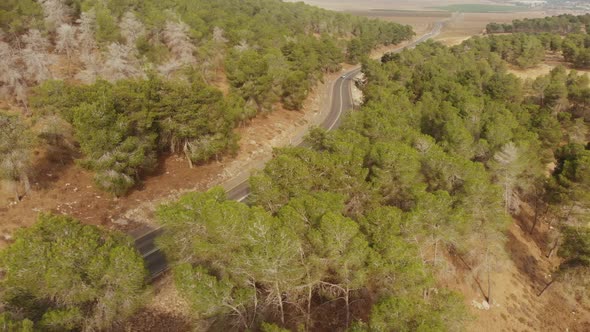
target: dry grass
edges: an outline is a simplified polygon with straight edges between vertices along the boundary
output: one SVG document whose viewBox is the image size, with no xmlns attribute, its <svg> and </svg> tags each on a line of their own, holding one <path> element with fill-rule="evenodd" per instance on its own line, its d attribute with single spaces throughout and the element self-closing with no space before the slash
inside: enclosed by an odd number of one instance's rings
<svg viewBox="0 0 590 332">
<path fill-rule="evenodd" d="M 536 79 L 537 77 L 547 75 L 552 70 L 558 66 L 564 66 L 568 72 L 575 70 L 580 74 L 585 74 L 590 75 L 590 70 L 576 69 L 571 66 L 571 64 L 564 62 L 562 57 L 558 54 L 549 54 L 546 58 L 544 62 L 532 68 L 527 69 L 523 69 L 513 66 L 509 66 L 509 72 L 524 80 L 531 79 Z"/>
<path fill-rule="evenodd" d="M 441 34 L 434 39 L 446 45 L 451 46 L 459 44 L 465 40 L 475 35 L 480 35 L 484 34 L 486 25 L 491 22 L 508 23 L 515 19 L 546 17 L 549 13 L 542 11 L 532 11 L 528 12 L 494 13 L 462 13 L 454 15 L 450 21 L 445 26 Z"/>
</svg>

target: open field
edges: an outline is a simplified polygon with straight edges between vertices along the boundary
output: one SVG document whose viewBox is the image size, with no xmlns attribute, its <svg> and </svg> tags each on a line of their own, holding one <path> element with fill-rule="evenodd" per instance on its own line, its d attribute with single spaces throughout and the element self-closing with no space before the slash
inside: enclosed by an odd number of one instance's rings
<svg viewBox="0 0 590 332">
<path fill-rule="evenodd" d="M 408 10 L 356 10 L 348 12 L 357 15 L 361 15 L 395 22 L 412 26 L 417 35 L 424 34 L 436 21 L 448 20 L 441 34 L 435 39 L 445 44 L 450 45 L 459 44 L 464 40 L 474 35 L 479 35 L 483 33 L 486 25 L 490 22 L 509 23 L 516 19 L 543 17 L 547 16 L 548 12 L 540 11 L 501 13 L 452 13 L 444 11 L 438 11 L 428 10 L 422 11 L 416 10 L 412 11 Z"/>
<path fill-rule="evenodd" d="M 472 4 L 494 6 L 498 6 L 498 2 L 491 0 L 448 0 L 444 1 L 436 0 L 367 0 L 363 1 L 351 0 L 304 0 L 305 3 L 332 10 L 341 11 L 365 10 L 382 9 L 405 10 L 432 10 L 433 7 L 444 5 L 467 5 Z M 289 2 L 297 2 L 301 0 L 286 0 Z"/>
<path fill-rule="evenodd" d="M 517 6 L 491 5 L 483 4 L 456 4 L 452 5 L 433 7 L 433 9 L 437 9 L 446 11 L 468 13 L 492 13 L 515 12 L 520 12 L 529 10 L 527 7 Z"/>
<path fill-rule="evenodd" d="M 508 23 L 515 19 L 536 18 L 560 14 L 565 11 L 547 11 L 536 9 L 535 10 L 513 6 L 502 6 L 507 2 L 487 0 L 449 0 L 445 1 L 425 0 L 367 0 L 362 2 L 353 0 L 304 0 L 305 3 L 332 10 L 348 12 L 352 14 L 382 19 L 412 26 L 418 35 L 425 33 L 433 23 L 441 20 L 450 19 L 441 33 L 436 39 L 447 45 L 453 45 L 458 44 L 471 36 L 483 33 L 486 25 L 491 22 Z M 500 7 L 504 9 L 509 7 L 511 11 L 497 12 L 490 12 Z M 454 10 L 436 10 L 436 7 Z M 286 0 L 294 2 L 299 0 Z"/>
<path fill-rule="evenodd" d="M 511 6 L 500 6 L 496 1 L 476 0 L 450 0 L 445 2 L 429 0 L 418 0 L 414 1 L 406 0 L 369 0 L 361 2 L 349 0 L 340 1 L 330 0 L 311 0 L 303 2 L 324 8 L 334 10 L 347 12 L 355 15 L 359 15 L 391 21 L 412 26 L 417 35 L 426 33 L 435 21 L 449 20 L 442 32 L 436 39 L 448 45 L 458 44 L 468 37 L 483 33 L 486 25 L 491 22 L 508 23 L 515 19 L 544 17 L 548 15 L 557 14 L 538 10 L 534 11 L 525 10 L 521 7 Z M 491 11 L 497 8 L 510 8 L 503 12 L 499 10 Z M 463 12 L 454 12 L 454 9 L 464 9 Z"/>
<path fill-rule="evenodd" d="M 449 45 L 457 44 L 466 39 L 474 35 L 484 34 L 486 25 L 491 22 L 504 23 L 510 23 L 515 19 L 547 17 L 548 13 L 541 11 L 529 11 L 527 12 L 495 13 L 464 13 L 456 14 L 451 21 L 448 22 L 442 32 L 437 39 L 443 43 Z"/>
<path fill-rule="evenodd" d="M 448 19 L 453 15 L 449 12 L 435 11 L 426 11 L 422 12 L 418 11 L 381 10 L 380 10 L 372 10 L 368 11 L 347 11 L 354 15 L 361 15 L 373 18 L 385 20 L 411 26 L 417 35 L 421 35 L 429 31 L 433 24 L 438 21 Z"/>
</svg>

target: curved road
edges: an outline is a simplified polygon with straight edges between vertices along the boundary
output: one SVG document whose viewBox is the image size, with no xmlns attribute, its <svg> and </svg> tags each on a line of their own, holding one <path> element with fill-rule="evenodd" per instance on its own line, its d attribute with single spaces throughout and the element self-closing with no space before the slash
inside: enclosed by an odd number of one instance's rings
<svg viewBox="0 0 590 332">
<path fill-rule="evenodd" d="M 343 119 L 342 115 L 354 108 L 351 91 L 351 87 L 355 77 L 361 70 L 360 65 L 346 72 L 333 83 L 332 98 L 330 112 L 324 121 L 321 126 L 327 130 L 332 130 L 338 127 Z M 163 233 L 163 228 L 159 227 L 154 229 L 146 225 L 134 230 L 129 234 L 135 238 L 135 246 L 138 251 L 144 258 L 146 267 L 150 274 L 152 281 L 168 269 L 165 256 L 155 245 L 154 240 Z M 249 195 L 249 184 L 247 179 L 227 192 L 228 198 L 243 202 Z M 441 32 L 443 26 L 443 22 L 436 22 L 432 30 L 415 41 L 392 52 L 398 53 L 407 48 L 413 48 L 418 44 L 436 36 Z M 302 146 L 301 142 L 298 146 Z"/>
</svg>

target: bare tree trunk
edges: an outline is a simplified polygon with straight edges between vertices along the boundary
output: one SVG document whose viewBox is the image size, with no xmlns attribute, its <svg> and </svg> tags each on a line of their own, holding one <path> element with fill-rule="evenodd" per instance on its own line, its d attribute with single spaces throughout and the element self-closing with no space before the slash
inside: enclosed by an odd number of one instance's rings
<svg viewBox="0 0 590 332">
<path fill-rule="evenodd" d="M 254 289 L 254 306 L 252 319 L 250 325 L 253 325 L 256 319 L 258 302 L 257 295 L 256 283 L 252 281 L 252 285 Z"/>
<path fill-rule="evenodd" d="M 489 248 L 486 248 L 486 259 L 487 285 L 488 290 L 487 291 L 487 301 L 491 306 L 491 284 L 490 271 L 489 252 Z"/>
<path fill-rule="evenodd" d="M 488 266 L 487 273 L 487 278 L 488 296 L 487 295 L 488 304 L 492 305 L 491 304 L 491 283 L 490 270 Z"/>
<path fill-rule="evenodd" d="M 247 331 L 250 327 L 247 320 L 237 307 L 236 307 L 226 304 L 226 306 L 236 313 L 244 326 Z"/>
<path fill-rule="evenodd" d="M 14 191 L 16 202 L 20 202 L 20 197 L 18 188 L 19 186 L 18 187 L 18 183 L 17 181 L 13 181 L 14 189 Z"/>
<path fill-rule="evenodd" d="M 544 288 L 536 295 L 539 297 L 554 283 L 555 279 L 552 280 L 544 286 Z"/>
<path fill-rule="evenodd" d="M 415 235 L 414 237 L 414 242 L 416 243 L 418 250 L 419 254 L 423 264 L 428 264 L 427 259 L 426 259 L 421 246 L 417 245 L 420 243 L 416 237 Z"/>
<path fill-rule="evenodd" d="M 307 303 L 306 322 L 306 331 L 309 331 L 311 324 L 311 311 L 312 291 L 312 286 L 311 283 L 308 287 L 308 296 Z"/>
<path fill-rule="evenodd" d="M 25 194 L 28 194 L 30 192 L 31 188 L 30 181 L 28 176 L 25 171 L 21 175 L 21 179 L 23 183 L 25 192 Z"/>
<path fill-rule="evenodd" d="M 193 165 L 193 163 L 189 155 L 187 154 L 186 153 L 187 160 L 189 164 L 189 168 L 193 169 L 191 168 L 195 167 Z"/>
<path fill-rule="evenodd" d="M 546 256 L 547 258 L 551 258 L 551 257 L 557 248 L 559 244 L 559 237 L 557 237 L 557 238 L 554 243 L 554 244 L 547 255 Z"/>
<path fill-rule="evenodd" d="M 191 169 L 193 168 L 193 164 L 191 159 L 190 156 L 188 148 L 188 142 L 185 142 L 183 148 L 183 152 L 184 152 L 188 162 Z"/>
<path fill-rule="evenodd" d="M 438 241 L 439 240 L 435 239 L 434 244 L 434 259 L 433 264 L 436 268 L 437 262 L 437 257 L 438 245 Z"/>
<path fill-rule="evenodd" d="M 27 102 L 23 100 L 24 101 L 21 101 L 23 105 L 24 109 L 24 115 L 28 117 L 29 116 L 31 115 L 30 109 L 29 108 Z"/>
<path fill-rule="evenodd" d="M 281 323 L 284 324 L 285 322 L 284 310 L 282 296 L 278 283 L 279 282 L 275 282 L 275 287 L 277 292 L 277 296 L 279 301 L 279 305 L 281 318 Z"/>
<path fill-rule="evenodd" d="M 300 247 L 299 249 L 301 262 L 302 266 L 306 266 L 306 274 L 308 286 L 307 302 L 307 306 L 305 316 L 306 314 L 306 318 L 305 331 L 309 331 L 311 324 L 311 307 L 313 291 L 313 287 L 308 267 L 305 265 L 304 252 L 302 248 Z"/>
<path fill-rule="evenodd" d="M 348 328 L 350 320 L 350 312 L 349 293 L 349 289 L 347 285 L 345 292 L 345 296 L 346 312 L 346 328 Z"/>
<path fill-rule="evenodd" d="M 481 294 L 486 300 L 488 299 L 479 280 L 475 274 L 473 274 L 473 278 L 476 283 Z M 467 264 L 467 263 L 459 253 L 457 253 L 457 255 L 461 261 L 467 268 L 471 273 L 473 270 L 469 264 Z"/>
<path fill-rule="evenodd" d="M 506 183 L 504 187 L 505 187 L 504 197 L 505 201 L 505 209 L 506 213 L 509 213 L 510 201 L 509 187 L 507 183 Z M 506 174 L 505 176 L 505 178 L 507 178 Z M 505 181 L 508 182 L 508 180 Z M 504 172 L 506 173 L 506 171 Z"/>
<path fill-rule="evenodd" d="M 536 227 L 539 217 L 539 199 L 537 196 L 535 199 L 535 210 L 533 223 L 531 228 L 529 231 L 529 235 L 532 235 L 534 230 Z"/>
</svg>

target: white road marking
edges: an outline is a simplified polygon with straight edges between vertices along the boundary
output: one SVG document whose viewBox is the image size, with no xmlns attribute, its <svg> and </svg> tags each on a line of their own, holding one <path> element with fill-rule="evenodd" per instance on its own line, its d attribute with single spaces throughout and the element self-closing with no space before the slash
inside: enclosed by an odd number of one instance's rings
<svg viewBox="0 0 590 332">
<path fill-rule="evenodd" d="M 342 112 L 343 106 L 343 99 L 342 95 L 343 91 L 344 79 L 342 79 L 340 83 L 340 106 L 339 110 L 338 115 L 335 120 L 332 124 L 328 129 L 328 131 L 332 130 L 335 125 L 340 117 Z"/>
<path fill-rule="evenodd" d="M 145 258 L 158 251 L 160 250 L 158 249 L 160 248 L 156 247 L 155 248 L 146 253 L 141 256 L 144 258 Z"/>
<path fill-rule="evenodd" d="M 250 193 L 247 194 L 236 200 L 236 201 L 241 202 L 246 199 L 246 198 L 250 196 Z"/>
<path fill-rule="evenodd" d="M 340 105 L 338 115 L 335 120 L 328 129 L 328 131 L 331 131 L 337 123 L 341 116 L 343 111 L 344 106 L 343 105 L 343 92 L 345 79 L 350 75 L 352 75 L 361 69 L 357 68 L 353 70 L 342 76 L 342 79 L 340 83 Z M 352 97 L 352 93 L 350 94 L 351 104 L 353 103 Z"/>
</svg>

